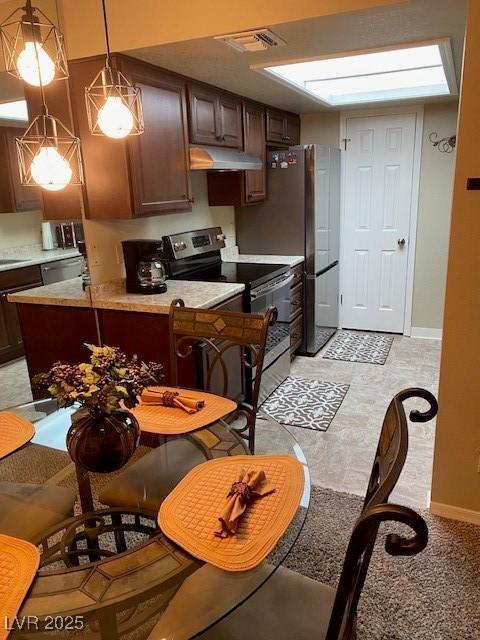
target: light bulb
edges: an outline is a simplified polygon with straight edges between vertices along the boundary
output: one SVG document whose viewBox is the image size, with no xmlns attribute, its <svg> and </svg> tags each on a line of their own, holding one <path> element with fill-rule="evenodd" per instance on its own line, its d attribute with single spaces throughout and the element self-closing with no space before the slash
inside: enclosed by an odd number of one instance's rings
<svg viewBox="0 0 480 640">
<path fill-rule="evenodd" d="M 55 147 L 50 146 L 48 147 L 42 147 L 35 156 L 31 164 L 31 176 L 35 182 L 46 190 L 55 191 L 63 189 L 66 185 L 70 183 L 72 176 L 72 170 L 68 162 L 60 155 Z"/>
<path fill-rule="evenodd" d="M 45 51 L 40 43 L 34 42 L 26 42 L 25 47 L 19 55 L 17 59 L 17 68 L 20 75 L 24 81 L 34 86 L 47 85 L 54 79 L 55 73 L 55 67 L 54 63 L 50 57 Z"/>
<path fill-rule="evenodd" d="M 133 128 L 134 122 L 132 113 L 124 103 L 120 97 L 108 97 L 103 107 L 99 108 L 98 121 L 98 125 L 104 134 L 112 138 L 118 139 L 127 136 Z"/>
</svg>

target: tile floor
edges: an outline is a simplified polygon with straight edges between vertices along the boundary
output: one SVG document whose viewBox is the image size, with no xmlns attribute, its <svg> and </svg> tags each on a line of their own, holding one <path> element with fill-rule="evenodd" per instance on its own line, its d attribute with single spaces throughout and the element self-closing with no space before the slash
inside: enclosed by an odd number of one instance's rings
<svg viewBox="0 0 480 640">
<path fill-rule="evenodd" d="M 391 397 L 403 388 L 414 386 L 426 387 L 437 396 L 440 353 L 440 341 L 395 337 L 394 341 L 385 365 L 364 364 L 322 359 L 321 353 L 314 358 L 297 357 L 292 364 L 292 375 L 317 378 L 326 381 L 350 384 L 350 388 L 343 403 L 326 433 L 295 427 L 289 428 L 302 447 L 309 463 L 313 483 L 319 486 L 360 495 L 364 495 L 384 414 Z M 410 424 L 410 444 L 407 462 L 392 499 L 416 507 L 426 507 L 429 497 L 435 426 L 433 421 L 426 424 Z M 0 368 L 0 409 L 31 400 L 31 396 L 26 365 L 23 359 Z"/>
</svg>

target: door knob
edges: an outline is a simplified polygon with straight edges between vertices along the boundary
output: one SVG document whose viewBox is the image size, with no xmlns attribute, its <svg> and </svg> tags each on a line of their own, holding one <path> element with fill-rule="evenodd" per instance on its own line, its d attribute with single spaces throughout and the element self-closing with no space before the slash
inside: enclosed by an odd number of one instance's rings
<svg viewBox="0 0 480 640">
<path fill-rule="evenodd" d="M 399 238 L 397 241 L 398 246 L 403 247 L 406 243 L 406 242 L 405 238 Z"/>
</svg>

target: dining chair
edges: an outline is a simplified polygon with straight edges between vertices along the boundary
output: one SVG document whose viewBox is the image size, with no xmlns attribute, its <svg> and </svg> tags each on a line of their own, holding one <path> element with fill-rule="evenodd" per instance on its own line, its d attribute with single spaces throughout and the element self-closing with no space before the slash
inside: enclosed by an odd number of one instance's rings
<svg viewBox="0 0 480 640">
<path fill-rule="evenodd" d="M 380 525 L 402 524 L 414 531 L 410 537 L 403 533 L 388 533 L 385 538 L 385 551 L 392 556 L 413 556 L 422 551 L 428 543 L 428 530 L 424 519 L 409 507 L 388 503 L 389 497 L 397 482 L 405 462 L 408 448 L 408 427 L 403 403 L 410 398 L 421 398 L 429 403 L 427 411 L 410 411 L 411 422 L 426 422 L 435 417 L 438 408 L 436 398 L 425 389 L 411 388 L 398 393 L 389 404 L 383 423 L 365 498 L 361 512 L 355 523 L 347 548 L 337 590 L 284 567 L 278 568 L 270 578 L 266 572 L 265 582 L 246 602 L 198 637 L 202 640 L 243 640 L 250 637 L 258 640 L 355 640 L 357 607 L 365 581 Z M 208 626 L 208 618 L 215 621 L 215 599 L 222 601 L 218 594 L 235 587 L 228 572 L 222 572 L 208 565 L 204 565 L 185 581 L 173 597 L 163 615 L 149 636 L 149 640 L 172 637 L 185 638 L 192 637 L 198 628 L 198 621 L 202 619 L 204 629 Z"/>
<path fill-rule="evenodd" d="M 276 322 L 276 309 L 271 308 L 263 315 L 229 311 L 191 308 L 185 307 L 183 300 L 175 299 L 171 304 L 169 316 L 169 332 L 171 363 L 171 386 L 188 395 L 188 390 L 178 387 L 183 362 L 187 363 L 188 368 L 199 372 L 203 391 L 229 397 L 237 402 L 237 408 L 218 422 L 228 425 L 245 443 L 245 454 L 249 451 L 253 454 L 255 449 L 255 429 L 264 357 L 266 349 L 268 329 Z M 165 438 L 163 443 L 127 467 L 102 490 L 99 497 L 101 503 L 110 506 L 141 508 L 151 511 L 157 511 L 164 499 L 188 471 L 213 456 L 209 450 L 194 433 Z M 147 433 L 141 436 L 149 445 L 158 444 L 159 438 Z M 227 451 L 217 450 L 214 455 L 227 455 Z"/>
<path fill-rule="evenodd" d="M 9 482 L 0 482 L 0 533 L 23 539 L 35 543 L 39 537 L 47 529 L 59 523 L 73 515 L 74 505 L 76 498 L 76 493 L 71 489 L 59 486 Z"/>
</svg>

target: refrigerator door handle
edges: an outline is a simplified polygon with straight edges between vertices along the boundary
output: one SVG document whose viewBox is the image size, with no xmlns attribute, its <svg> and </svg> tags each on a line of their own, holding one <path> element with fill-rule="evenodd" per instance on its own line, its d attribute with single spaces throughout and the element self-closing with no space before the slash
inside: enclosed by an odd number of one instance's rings
<svg viewBox="0 0 480 640">
<path fill-rule="evenodd" d="M 312 274 L 306 274 L 306 279 L 309 280 L 314 280 L 328 271 L 339 264 L 339 263 L 338 259 L 325 267 Z"/>
</svg>

